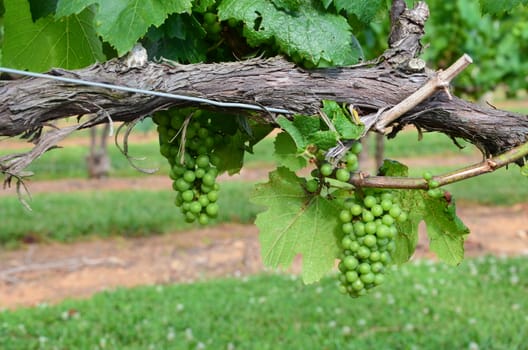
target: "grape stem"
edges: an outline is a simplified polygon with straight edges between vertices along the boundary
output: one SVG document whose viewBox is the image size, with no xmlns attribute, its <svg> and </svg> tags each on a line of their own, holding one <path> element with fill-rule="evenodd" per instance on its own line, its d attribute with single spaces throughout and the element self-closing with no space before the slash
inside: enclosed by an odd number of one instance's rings
<svg viewBox="0 0 528 350">
<path fill-rule="evenodd" d="M 425 83 L 422 87 L 393 107 L 381 114 L 374 127 L 376 131 L 383 133 L 385 132 L 385 128 L 403 115 L 434 94 L 438 89 L 443 89 L 451 101 L 452 97 L 449 91 L 449 83 L 470 64 L 473 62 L 470 56 L 465 54 L 454 63 L 450 67 L 444 71 L 440 70 L 436 72 L 435 76 Z"/>
<path fill-rule="evenodd" d="M 464 180 L 484 174 L 492 172 L 511 163 L 528 156 L 528 141 L 506 152 L 473 165 L 437 176 L 435 176 L 431 179 L 438 182 L 440 186 L 449 184 Z M 353 173 L 349 183 L 357 187 L 391 188 L 394 189 L 429 189 L 428 182 L 422 178 L 395 177 L 387 176 L 370 176 L 364 173 Z"/>
</svg>

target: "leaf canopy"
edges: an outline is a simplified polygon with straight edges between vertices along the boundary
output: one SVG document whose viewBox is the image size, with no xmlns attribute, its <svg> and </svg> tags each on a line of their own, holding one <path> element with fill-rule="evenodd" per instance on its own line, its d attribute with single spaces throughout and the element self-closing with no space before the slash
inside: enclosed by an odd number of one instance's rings
<svg viewBox="0 0 528 350">
<path fill-rule="evenodd" d="M 50 16 L 43 17 L 33 22 L 28 2 L 24 0 L 5 0 L 6 11 L 4 25 L 5 34 L 4 38 L 2 63 L 7 66 L 20 69 L 27 69 L 37 71 L 45 71 L 53 67 L 60 67 L 70 69 L 84 67 L 96 61 L 102 61 L 106 59 L 103 53 L 101 41 L 93 29 L 94 12 L 90 7 L 77 13 L 57 20 Z"/>
</svg>

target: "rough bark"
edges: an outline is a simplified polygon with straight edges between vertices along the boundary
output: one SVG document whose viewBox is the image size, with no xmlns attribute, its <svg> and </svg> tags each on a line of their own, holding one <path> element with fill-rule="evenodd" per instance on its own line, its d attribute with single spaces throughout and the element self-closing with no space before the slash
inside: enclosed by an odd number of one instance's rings
<svg viewBox="0 0 528 350">
<path fill-rule="evenodd" d="M 415 91 L 429 79 L 431 73 L 406 74 L 387 65 L 348 67 L 305 71 L 280 58 L 272 58 L 217 64 L 172 65 L 151 63 L 141 68 L 126 69 L 120 61 L 112 61 L 75 71 L 53 70 L 53 74 L 81 79 L 169 92 L 221 101 L 253 103 L 265 106 L 286 109 L 297 113 L 316 114 L 323 98 L 354 105 L 364 115 L 395 105 Z M 95 123 L 107 122 L 109 115 L 113 121 L 130 121 L 150 114 L 157 110 L 180 106 L 190 106 L 190 102 L 116 91 L 34 78 L 0 82 L 0 136 L 13 136 L 36 133 L 49 122 L 67 117 L 94 114 L 99 115 Z M 496 154 L 525 142 L 528 138 L 528 117 L 471 103 L 455 97 L 451 101 L 442 90 L 396 121 L 398 128 L 406 124 L 413 124 L 425 131 L 440 131 L 452 137 L 461 137 L 476 145 L 487 154 Z M 269 121 L 273 121 L 269 115 L 262 114 Z M 248 111 L 233 111 L 243 113 Z"/>
</svg>

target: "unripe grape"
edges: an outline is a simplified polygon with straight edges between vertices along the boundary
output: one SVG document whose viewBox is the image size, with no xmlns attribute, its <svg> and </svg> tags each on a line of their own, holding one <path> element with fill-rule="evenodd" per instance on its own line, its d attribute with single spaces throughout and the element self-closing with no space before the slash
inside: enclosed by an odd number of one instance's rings
<svg viewBox="0 0 528 350">
<path fill-rule="evenodd" d="M 362 215 L 362 220 L 365 222 L 370 222 L 374 221 L 374 216 L 371 212 L 367 210 L 363 210 Z"/>
<path fill-rule="evenodd" d="M 353 233 L 354 229 L 353 228 L 353 224 L 351 222 L 347 222 L 342 225 L 342 229 L 343 233 L 348 234 L 349 234 Z"/>
<path fill-rule="evenodd" d="M 196 176 L 195 177 L 195 172 L 190 170 L 188 170 L 183 174 L 183 178 L 186 182 L 191 183 L 195 180 Z"/>
<path fill-rule="evenodd" d="M 365 274 L 370 272 L 371 270 L 370 264 L 366 263 L 362 263 L 358 265 L 358 269 L 357 269 L 360 274 Z"/>
<path fill-rule="evenodd" d="M 344 223 L 350 222 L 352 219 L 352 215 L 349 210 L 348 210 L 345 209 L 340 211 L 339 216 L 340 221 Z"/>
<path fill-rule="evenodd" d="M 321 174 L 326 177 L 331 175 L 333 171 L 333 170 L 332 166 L 328 163 L 323 163 L 325 164 L 321 165 L 320 170 Z"/>
<path fill-rule="evenodd" d="M 359 276 L 357 272 L 355 271 L 347 271 L 345 275 L 346 276 L 346 280 L 350 283 L 352 283 L 358 280 Z"/>
<path fill-rule="evenodd" d="M 354 270 L 358 265 L 358 261 L 355 257 L 351 256 L 347 256 L 343 261 L 344 266 L 349 270 Z"/>
<path fill-rule="evenodd" d="M 209 216 L 214 217 L 215 217 L 218 215 L 218 211 L 219 209 L 218 204 L 214 203 L 210 203 L 206 208 L 206 212 Z"/>
<path fill-rule="evenodd" d="M 402 212 L 400 207 L 398 206 L 393 206 L 389 211 L 390 216 L 394 217 L 392 218 L 397 218 Z"/>
<path fill-rule="evenodd" d="M 380 204 L 375 204 L 371 209 L 371 213 L 376 217 L 380 217 L 383 213 L 384 211 Z"/>
<path fill-rule="evenodd" d="M 366 208 L 372 208 L 377 202 L 376 198 L 373 196 L 369 195 L 365 197 L 363 201 Z"/>
<path fill-rule="evenodd" d="M 356 204 L 354 204 L 350 207 L 350 211 L 353 216 L 358 216 L 362 214 L 363 210 L 363 209 L 360 205 Z"/>
<path fill-rule="evenodd" d="M 360 154 L 362 151 L 363 147 L 361 143 L 362 142 L 357 141 L 353 143 L 350 149 L 350 153 L 351 152 L 356 155 Z"/>
<path fill-rule="evenodd" d="M 369 257 L 371 252 L 370 249 L 364 246 L 363 246 L 359 248 L 357 252 L 357 255 L 359 258 L 366 259 Z"/>
<path fill-rule="evenodd" d="M 208 198 L 210 202 L 216 202 L 218 199 L 218 191 L 214 190 L 207 193 L 207 198 Z"/>
<path fill-rule="evenodd" d="M 363 289 L 364 287 L 364 285 L 362 281 L 358 279 L 359 280 L 354 281 L 351 285 L 354 290 L 358 291 Z"/>
<path fill-rule="evenodd" d="M 363 274 L 360 276 L 360 280 L 366 285 L 374 282 L 375 278 L 375 276 L 373 273 L 369 272 L 370 273 Z"/>
<path fill-rule="evenodd" d="M 376 223 L 372 222 L 367 222 L 365 225 L 365 233 L 369 235 L 371 235 L 375 234 L 377 230 L 377 226 Z"/>
<path fill-rule="evenodd" d="M 353 241 L 352 240 L 349 236 L 344 236 L 341 242 L 342 247 L 345 249 L 349 249 Z"/>
<path fill-rule="evenodd" d="M 318 181 L 314 179 L 311 179 L 306 182 L 306 189 L 307 191 L 312 193 L 318 190 L 319 185 Z"/>
<path fill-rule="evenodd" d="M 350 178 L 350 172 L 347 170 L 341 168 L 336 171 L 336 179 L 342 182 L 348 182 Z"/>
<path fill-rule="evenodd" d="M 364 237 L 364 239 L 363 244 L 368 247 L 372 247 L 376 245 L 376 237 L 373 235 L 370 234 Z"/>
<path fill-rule="evenodd" d="M 210 161 L 209 157 L 206 155 L 201 155 L 197 157 L 196 162 L 196 166 L 200 168 L 205 168 L 209 167 Z"/>
<path fill-rule="evenodd" d="M 200 203 L 197 201 L 193 201 L 195 202 L 191 202 L 189 210 L 194 214 L 198 214 L 202 211 L 202 207 Z"/>
</svg>

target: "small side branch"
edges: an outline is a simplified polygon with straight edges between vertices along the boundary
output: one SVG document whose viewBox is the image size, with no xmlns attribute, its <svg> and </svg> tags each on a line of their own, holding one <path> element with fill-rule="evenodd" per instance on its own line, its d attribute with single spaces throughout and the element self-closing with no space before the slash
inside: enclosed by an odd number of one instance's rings
<svg viewBox="0 0 528 350">
<path fill-rule="evenodd" d="M 480 163 L 476 164 L 451 172 L 434 177 L 433 179 L 438 182 L 440 186 L 446 185 L 474 177 L 482 174 L 489 173 L 516 161 L 524 158 L 528 156 L 528 142 L 502 154 L 486 160 Z M 428 183 L 422 178 L 393 177 L 385 176 L 365 176 L 365 174 L 360 173 L 353 175 L 349 182 L 357 187 L 391 188 L 394 189 L 429 189 Z"/>
<path fill-rule="evenodd" d="M 383 133 L 386 127 L 391 124 L 403 115 L 434 94 L 437 90 L 441 89 L 445 90 L 451 100 L 451 97 L 448 88 L 451 81 L 459 74 L 470 64 L 473 62 L 470 56 L 465 54 L 446 70 L 437 72 L 436 76 L 431 79 L 419 89 L 402 101 L 381 115 L 375 126 L 376 130 Z"/>
</svg>

